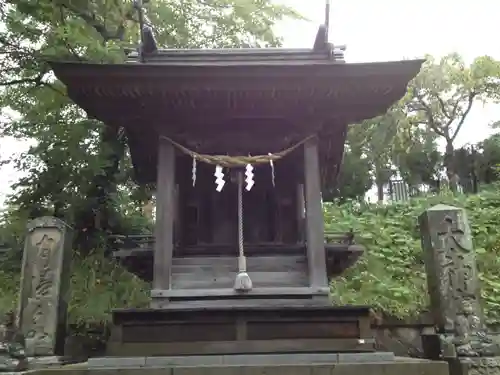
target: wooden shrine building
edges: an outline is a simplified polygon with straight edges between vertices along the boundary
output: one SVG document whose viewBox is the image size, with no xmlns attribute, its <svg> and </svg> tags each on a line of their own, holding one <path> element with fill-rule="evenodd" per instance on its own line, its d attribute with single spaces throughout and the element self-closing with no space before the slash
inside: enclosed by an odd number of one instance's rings
<svg viewBox="0 0 500 375">
<path fill-rule="evenodd" d="M 177 50 L 145 49 L 122 64 L 100 64 L 65 62 L 51 63 L 55 74 L 66 86 L 70 98 L 91 116 L 109 126 L 123 128 L 126 133 L 138 184 L 156 184 L 156 228 L 153 248 L 136 250 L 152 260 L 151 270 L 153 286 L 151 307 L 147 309 L 128 309 L 115 311 L 113 316 L 115 327 L 109 346 L 110 355 L 158 355 L 272 352 L 374 350 L 368 327 L 368 307 L 332 307 L 329 298 L 329 278 L 339 274 L 356 260 L 363 250 L 353 244 L 349 234 L 334 243 L 325 242 L 321 189 L 334 186 L 341 164 L 348 125 L 380 115 L 405 94 L 408 82 L 419 72 L 422 60 L 373 63 L 345 63 L 342 50 L 327 43 L 318 43 L 311 49 L 263 49 Z M 130 267 L 139 262 L 139 254 L 129 257 Z M 253 183 L 249 191 L 242 189 Z"/>
</svg>

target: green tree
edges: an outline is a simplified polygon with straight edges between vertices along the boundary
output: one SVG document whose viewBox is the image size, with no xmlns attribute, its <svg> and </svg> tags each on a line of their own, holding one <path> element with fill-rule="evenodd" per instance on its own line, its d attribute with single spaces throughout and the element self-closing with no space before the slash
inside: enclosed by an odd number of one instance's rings
<svg viewBox="0 0 500 375">
<path fill-rule="evenodd" d="M 383 201 L 385 194 L 385 188 L 391 177 L 395 174 L 396 170 L 393 160 L 393 155 L 395 151 L 402 148 L 406 139 L 401 132 L 403 129 L 407 129 L 403 125 L 406 121 L 406 116 L 399 103 L 397 103 L 385 114 L 352 127 L 348 135 L 348 142 L 359 154 L 364 156 L 371 167 L 370 170 L 373 182 L 377 189 L 377 197 L 378 201 Z"/>
<path fill-rule="evenodd" d="M 84 112 L 70 101 L 62 84 L 53 79 L 47 60 L 61 60 L 107 62 L 122 62 L 125 57 L 125 50 L 138 44 L 138 24 L 137 15 L 129 1 L 93 0 L 85 1 L 53 0 L 12 0 L 0 4 L 0 71 L 0 105 L 3 117 L 9 119 L 1 124 L 2 134 L 35 141 L 35 145 L 18 160 L 12 162 L 27 175 L 15 185 L 16 193 L 11 199 L 11 204 L 27 213 L 27 218 L 47 213 L 63 217 L 75 226 L 80 237 L 75 240 L 87 251 L 99 244 L 102 234 L 123 229 L 123 211 L 119 206 L 132 187 L 136 203 L 149 197 L 146 191 L 140 191 L 130 182 L 131 168 L 125 137 L 121 129 L 113 129 L 86 117 Z M 153 26 L 159 44 L 170 48 L 260 46 L 278 46 L 282 41 L 271 31 L 275 22 L 287 17 L 300 17 L 290 9 L 265 0 L 200 1 L 196 0 L 172 1 L 161 0 L 146 4 L 145 17 Z"/>
<path fill-rule="evenodd" d="M 323 193 L 323 197 L 324 201 L 332 201 L 335 197 L 341 202 L 348 200 L 352 200 L 361 201 L 372 186 L 371 167 L 370 161 L 359 149 L 353 148 L 348 142 L 345 147 L 341 168 L 336 183 L 337 189 L 334 191 L 331 190 Z"/>
<path fill-rule="evenodd" d="M 500 63 L 488 56 L 478 57 L 468 66 L 458 54 L 450 54 L 437 61 L 429 56 L 420 73 L 411 83 L 406 100 L 406 109 L 413 125 L 424 125 L 445 142 L 444 164 L 452 189 L 455 189 L 455 184 L 457 173 L 454 142 L 464 125 L 474 103 L 498 99 L 499 93 Z"/>
<path fill-rule="evenodd" d="M 442 165 L 442 154 L 437 150 L 436 137 L 435 133 L 431 132 L 427 128 L 406 126 L 400 129 L 403 134 L 404 141 L 401 141 L 395 144 L 392 157 L 394 165 L 397 167 L 399 174 L 408 186 L 414 192 L 418 192 L 423 185 L 427 186 L 434 190 L 438 188 L 439 180 L 439 175 Z"/>
<path fill-rule="evenodd" d="M 489 137 L 475 146 L 472 151 L 472 155 L 476 176 L 479 183 L 485 184 L 489 184 L 496 182 L 500 179 L 499 169 L 500 163 L 500 134 L 497 133 Z"/>
</svg>

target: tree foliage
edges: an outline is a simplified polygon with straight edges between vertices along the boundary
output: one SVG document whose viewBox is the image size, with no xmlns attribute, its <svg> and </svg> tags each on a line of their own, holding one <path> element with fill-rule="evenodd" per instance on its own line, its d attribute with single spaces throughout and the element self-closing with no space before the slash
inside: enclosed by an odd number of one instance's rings
<svg viewBox="0 0 500 375">
<path fill-rule="evenodd" d="M 345 148 L 342 164 L 336 185 L 337 187 L 337 191 L 330 191 L 323 192 L 323 201 L 332 201 L 337 199 L 341 202 L 344 202 L 348 200 L 361 200 L 373 184 L 370 173 L 372 167 L 369 159 L 364 155 L 355 149 L 351 149 L 349 142 Z"/>
<path fill-rule="evenodd" d="M 90 119 L 68 99 L 64 87 L 50 73 L 48 60 L 123 62 L 126 50 L 138 44 L 138 19 L 131 2 L 120 0 L 11 0 L 0 4 L 0 70 L 1 134 L 34 141 L 34 145 L 18 160 L 11 161 L 26 175 L 17 182 L 4 219 L 1 239 L 19 250 L 28 218 L 48 214 L 63 218 L 75 227 L 80 252 L 75 252 L 75 273 L 73 277 L 70 316 L 73 322 L 107 320 L 112 307 L 145 306 L 149 287 L 98 252 L 86 257 L 89 250 L 99 248 L 104 234 L 109 232 L 130 233 L 150 230 L 151 223 L 139 211 L 151 194 L 147 188 L 135 186 L 131 178 L 131 165 L 123 133 Z M 385 185 L 394 176 L 400 176 L 409 186 L 435 185 L 443 165 L 450 176 L 457 174 L 464 177 L 471 164 L 480 180 L 489 183 L 497 180 L 500 157 L 499 135 L 478 144 L 474 151 L 466 148 L 456 150 L 454 143 L 474 103 L 498 99 L 499 62 L 487 57 L 477 58 L 469 67 L 454 53 L 438 61 L 429 58 L 422 71 L 410 85 L 407 95 L 384 115 L 350 128 L 338 191 L 326 192 L 325 199 L 358 200 L 376 183 L 379 201 L 383 198 Z M 441 202 L 467 207 L 470 215 L 478 254 L 486 315 L 491 322 L 500 320 L 500 285 L 498 281 L 500 238 L 497 234 L 500 214 L 500 197 L 495 190 L 472 196 L 441 196 L 388 206 L 344 203 L 339 205 L 327 204 L 325 211 L 326 229 L 336 231 L 355 229 L 367 251 L 361 261 L 345 275 L 333 282 L 332 293 L 339 303 L 369 304 L 397 316 L 414 315 L 428 306 L 425 278 L 416 219 L 427 207 Z M 159 44 L 171 48 L 205 47 L 276 46 L 282 42 L 272 32 L 272 24 L 286 17 L 299 17 L 293 11 L 265 0 L 222 0 L 212 1 L 186 0 L 159 0 L 147 4 L 146 19 L 153 27 Z M 0 274 L 0 309 L 14 307 L 19 278 L 19 254 L 17 250 L 11 259 L 2 259 Z M 444 154 L 438 151 L 437 140 L 443 140 L 446 146 Z"/>
<path fill-rule="evenodd" d="M 487 184 L 498 181 L 499 177 L 500 155 L 500 134 L 495 134 L 479 143 L 476 148 L 469 150 L 472 157 L 472 162 L 478 177 L 478 180 Z"/>
<path fill-rule="evenodd" d="M 418 126 L 422 125 L 434 133 L 444 141 L 445 147 L 443 162 L 449 180 L 453 181 L 457 172 L 458 165 L 455 161 L 455 150 L 454 143 L 463 127 L 474 104 L 480 102 L 484 103 L 491 100 L 498 100 L 500 93 L 500 62 L 486 56 L 477 58 L 468 66 L 458 54 L 450 54 L 437 61 L 429 56 L 421 71 L 411 84 L 404 104 L 412 126 Z"/>
<path fill-rule="evenodd" d="M 363 156 L 364 163 L 349 160 L 349 165 L 358 170 L 341 172 L 357 179 L 345 180 L 355 186 L 339 187 L 339 198 L 352 197 L 352 191 L 358 191 L 362 194 L 355 198 L 361 200 L 368 189 L 362 190 L 368 177 L 377 189 L 377 199 L 383 201 L 389 180 L 393 178 L 402 179 L 411 191 L 418 193 L 424 186 L 426 190 L 437 190 L 445 174 L 453 190 L 460 184 L 467 191 L 471 186 L 471 178 L 488 184 L 496 179 L 490 164 L 494 163 L 494 143 L 478 144 L 472 152 L 470 147 L 456 149 L 456 139 L 467 123 L 468 116 L 474 105 L 498 101 L 500 93 L 500 62 L 486 56 L 477 58 L 468 66 L 458 54 L 450 54 L 438 60 L 428 56 L 421 71 L 409 86 L 407 94 L 384 115 L 352 126 L 348 134 L 346 156 L 353 156 L 353 149 L 361 150 L 357 154 Z"/>
<path fill-rule="evenodd" d="M 373 182 L 377 189 L 377 197 L 380 202 L 384 199 L 384 188 L 388 181 L 396 172 L 395 166 L 392 162 L 392 158 L 398 147 L 401 147 L 401 140 L 400 129 L 402 129 L 401 123 L 407 120 L 397 103 L 385 115 L 367 120 L 360 124 L 351 127 L 348 134 L 348 143 L 350 147 L 358 151 L 358 154 L 363 155 L 369 164 L 369 173 Z"/>
<path fill-rule="evenodd" d="M 16 193 L 9 203 L 26 213 L 27 218 L 47 214 L 63 218 L 74 226 L 78 234 L 75 241 L 84 252 L 99 246 L 104 234 L 111 232 L 131 232 L 130 223 L 124 222 L 122 204 L 125 195 L 132 195 L 137 206 L 151 198 L 150 191 L 131 182 L 131 166 L 123 132 L 87 118 L 84 112 L 69 100 L 62 84 L 53 78 L 47 60 L 62 60 L 102 62 L 122 62 L 125 57 L 125 50 L 138 44 L 138 18 L 130 0 L 109 0 L 71 1 L 67 0 L 12 0 L 0 4 L 0 71 L 0 106 L 4 120 L 0 124 L 1 134 L 34 141 L 34 145 L 17 160 L 10 161 L 25 175 L 14 186 Z M 271 30 L 274 23 L 286 17 L 300 17 L 290 9 L 265 0 L 170 1 L 159 0 L 146 4 L 145 19 L 153 27 L 159 45 L 172 48 L 206 47 L 277 46 L 282 42 Z"/>
<path fill-rule="evenodd" d="M 500 274 L 500 237 L 497 229 L 500 224 L 500 197 L 497 184 L 491 191 L 486 191 L 478 195 L 440 196 L 417 198 L 403 204 L 352 206 L 354 205 L 329 206 L 325 208 L 325 225 L 327 230 L 336 231 L 346 231 L 352 228 L 359 234 L 357 240 L 367 248 L 360 262 L 332 284 L 332 292 L 336 302 L 342 304 L 364 304 L 371 305 L 389 314 L 401 317 L 414 316 L 428 308 L 428 295 L 417 219 L 426 209 L 440 203 L 466 208 L 472 228 L 474 244 L 477 255 L 479 274 L 482 285 L 482 301 L 487 320 L 491 323 L 500 321 L 500 283 L 498 282 Z"/>
<path fill-rule="evenodd" d="M 327 231 L 349 231 L 352 227 L 357 234 L 356 240 L 366 248 L 365 253 L 356 265 L 341 277 L 332 281 L 332 296 L 335 303 L 371 305 L 380 311 L 402 318 L 412 318 L 428 308 L 428 297 L 422 252 L 417 224 L 419 215 L 434 204 L 443 203 L 466 208 L 471 223 L 482 289 L 482 303 L 489 323 L 500 323 L 500 241 L 498 229 L 500 223 L 500 198 L 498 184 L 478 195 L 419 197 L 403 204 L 383 205 L 355 205 L 347 203 L 341 205 L 325 204 L 325 227 Z M 74 269 L 71 288 L 70 319 L 72 323 L 86 324 L 109 320 L 111 308 L 124 307 L 142 307 L 149 303 L 149 286 L 124 270 L 115 262 L 106 258 L 101 252 L 87 257 L 74 256 Z M 0 264 L 0 313 L 15 306 L 19 284 L 19 261 L 9 262 L 2 260 Z M 3 229 L 9 230 L 12 226 Z"/>
</svg>

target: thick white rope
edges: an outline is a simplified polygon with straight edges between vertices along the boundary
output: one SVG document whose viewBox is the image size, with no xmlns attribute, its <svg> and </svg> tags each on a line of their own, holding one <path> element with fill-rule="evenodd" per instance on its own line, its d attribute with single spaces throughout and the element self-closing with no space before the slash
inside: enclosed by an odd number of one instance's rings
<svg viewBox="0 0 500 375">
<path fill-rule="evenodd" d="M 243 292 L 248 291 L 252 289 L 252 282 L 249 276 L 246 271 L 246 258 L 244 252 L 244 243 L 243 210 L 243 176 L 242 172 L 238 172 L 237 178 L 238 190 L 238 244 L 239 248 L 238 267 L 238 273 L 235 280 L 234 289 L 238 291 Z"/>
<path fill-rule="evenodd" d="M 244 251 L 244 243 L 243 212 L 243 180 L 242 173 L 238 171 L 238 234 L 239 254 L 240 258 L 245 256 Z M 246 272 L 246 266 L 245 269 L 239 269 L 239 272 Z"/>
</svg>

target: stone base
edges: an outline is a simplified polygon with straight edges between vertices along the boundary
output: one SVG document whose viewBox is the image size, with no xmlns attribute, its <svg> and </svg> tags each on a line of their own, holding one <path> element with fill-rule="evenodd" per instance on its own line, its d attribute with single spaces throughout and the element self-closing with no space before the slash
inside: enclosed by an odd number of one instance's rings
<svg viewBox="0 0 500 375">
<path fill-rule="evenodd" d="M 460 358 L 449 361 L 450 369 L 450 375 L 500 375 L 500 357 L 480 357 L 478 358 Z"/>
<path fill-rule="evenodd" d="M 113 325 L 107 346 L 106 355 L 112 357 L 188 356 L 254 354 L 269 354 L 359 352 L 375 352 L 375 342 L 370 325 L 370 308 L 366 306 L 331 306 L 328 302 L 321 305 L 289 305 L 269 306 L 257 304 L 252 306 L 231 306 L 221 303 L 217 306 L 187 306 L 183 304 L 171 303 L 168 308 L 156 309 L 118 309 L 113 311 Z"/>
<path fill-rule="evenodd" d="M 5 354 L 0 354 L 0 373 L 4 374 L 5 373 L 15 373 L 29 369 L 28 368 L 27 362 L 25 359 L 21 359 L 13 358 L 9 355 Z"/>
<path fill-rule="evenodd" d="M 67 357 L 57 356 L 42 356 L 38 357 L 27 357 L 28 369 L 33 370 L 59 367 L 76 362 L 76 360 Z"/>
<path fill-rule="evenodd" d="M 145 365 L 129 367 L 120 365 L 109 367 L 91 367 L 85 364 L 69 365 L 57 368 L 51 368 L 31 371 L 31 374 L 38 375 L 312 375 L 357 375 L 361 374 L 380 375 L 449 375 L 447 362 L 419 360 L 407 358 L 396 358 L 392 361 L 373 362 L 369 361 L 359 361 L 353 357 L 353 362 L 345 362 L 308 364 L 242 365 L 244 366 L 232 365 L 186 366 L 187 365 L 171 366 L 166 365 L 149 366 Z M 358 355 L 353 352 L 353 356 Z"/>
<path fill-rule="evenodd" d="M 376 363 L 395 362 L 395 357 L 393 353 L 385 352 L 374 352 L 372 353 L 308 353 L 286 354 L 222 355 L 186 356 L 142 357 L 114 357 L 92 358 L 88 360 L 87 364 L 88 368 L 98 368 L 115 367 L 119 366 L 123 368 L 150 367 L 158 367 L 213 366 L 262 366 L 285 365 L 305 365 L 347 363 Z"/>
</svg>

